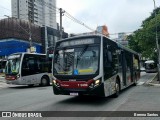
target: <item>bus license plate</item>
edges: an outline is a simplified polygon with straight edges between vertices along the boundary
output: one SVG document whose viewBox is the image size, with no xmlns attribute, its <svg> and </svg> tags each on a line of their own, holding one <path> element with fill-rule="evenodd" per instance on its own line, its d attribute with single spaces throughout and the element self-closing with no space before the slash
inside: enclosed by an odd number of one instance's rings
<svg viewBox="0 0 160 120">
<path fill-rule="evenodd" d="M 78 93 L 70 93 L 70 95 L 74 96 L 78 96 Z"/>
</svg>

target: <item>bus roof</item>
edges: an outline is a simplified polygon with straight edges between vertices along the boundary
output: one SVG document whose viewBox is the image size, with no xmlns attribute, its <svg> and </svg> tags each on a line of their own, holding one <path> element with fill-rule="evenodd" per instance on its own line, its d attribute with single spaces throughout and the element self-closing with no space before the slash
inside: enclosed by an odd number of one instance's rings
<svg viewBox="0 0 160 120">
<path fill-rule="evenodd" d="M 145 61 L 145 63 L 154 63 L 154 61 L 152 60 L 149 60 Z"/>
<path fill-rule="evenodd" d="M 139 55 L 139 53 L 135 52 L 135 51 L 124 46 L 118 43 L 117 43 L 119 47 L 125 50 L 133 53 Z"/>
<path fill-rule="evenodd" d="M 104 37 L 113 42 L 117 44 L 118 47 L 125 50 L 133 53 L 133 54 L 140 55 L 138 53 L 124 46 L 119 43 L 114 41 L 115 40 L 110 39 L 107 37 L 101 34 L 90 34 L 88 35 L 89 34 L 85 35 L 75 36 L 63 39 L 58 41 L 59 42 L 67 41 L 68 40 L 77 39 L 81 37 L 83 38 L 88 37 Z"/>
<path fill-rule="evenodd" d="M 75 36 L 67 38 L 57 41 L 58 42 L 64 41 L 72 39 L 76 39 L 82 37 L 82 38 L 85 37 L 83 38 L 87 37 L 91 37 L 96 36 L 94 37 L 99 36 L 99 37 L 103 35 L 99 34 L 91 34 L 89 35 L 83 35 Z"/>
</svg>

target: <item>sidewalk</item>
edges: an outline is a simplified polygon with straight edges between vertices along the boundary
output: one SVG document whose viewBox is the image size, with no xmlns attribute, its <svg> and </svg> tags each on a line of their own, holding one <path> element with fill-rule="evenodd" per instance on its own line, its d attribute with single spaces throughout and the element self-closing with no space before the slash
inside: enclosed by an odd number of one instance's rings
<svg viewBox="0 0 160 120">
<path fill-rule="evenodd" d="M 160 82 L 158 80 L 158 72 L 153 78 L 151 81 L 146 82 L 147 85 L 155 86 L 159 86 L 160 88 Z"/>
<path fill-rule="evenodd" d="M 0 89 L 3 88 L 10 86 L 7 84 L 6 83 L 4 76 L 4 74 L 0 74 Z"/>
<path fill-rule="evenodd" d="M 3 79 L 4 79 L 4 74 L 0 73 L 0 80 Z"/>
<path fill-rule="evenodd" d="M 0 74 L 0 81 L 1 83 L 5 83 L 5 81 L 4 74 Z"/>
<path fill-rule="evenodd" d="M 0 78 L 5 76 L 5 74 L 4 73 L 0 73 Z"/>
</svg>

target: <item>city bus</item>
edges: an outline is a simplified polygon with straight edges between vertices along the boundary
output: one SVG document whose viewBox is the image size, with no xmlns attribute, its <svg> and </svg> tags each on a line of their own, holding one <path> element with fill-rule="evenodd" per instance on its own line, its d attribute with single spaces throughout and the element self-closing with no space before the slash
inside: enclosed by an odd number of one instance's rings
<svg viewBox="0 0 160 120">
<path fill-rule="evenodd" d="M 51 71 L 48 66 L 49 66 L 47 61 L 46 63 L 46 54 L 32 53 L 28 53 L 22 52 L 24 53 L 15 53 L 8 56 L 8 59 L 6 65 L 5 71 L 5 75 L 6 83 L 8 84 L 25 85 L 31 86 L 36 85 L 46 86 L 50 85 L 51 81 Z"/>
<path fill-rule="evenodd" d="M 55 95 L 70 95 L 81 96 L 85 95 L 98 96 L 106 97 L 112 95 L 118 97 L 120 91 L 127 87 L 131 85 L 136 85 L 140 77 L 140 61 L 139 54 L 130 49 L 126 48 L 119 44 L 102 35 L 86 35 L 84 36 L 78 36 L 58 41 L 57 40 L 54 53 L 53 72 L 53 79 L 52 83 L 53 87 L 53 91 Z"/>
<path fill-rule="evenodd" d="M 158 70 L 157 65 L 153 60 L 147 60 L 147 62 L 146 60 L 144 64 L 145 70 L 145 72 L 148 73 L 152 73 L 157 72 L 157 68 Z"/>
</svg>

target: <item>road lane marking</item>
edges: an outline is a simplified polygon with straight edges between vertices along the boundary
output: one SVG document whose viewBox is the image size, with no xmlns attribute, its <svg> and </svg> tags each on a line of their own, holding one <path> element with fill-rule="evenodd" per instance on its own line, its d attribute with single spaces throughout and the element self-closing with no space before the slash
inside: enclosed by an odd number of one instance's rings
<svg viewBox="0 0 160 120">
<path fill-rule="evenodd" d="M 138 82 L 137 86 L 138 85 L 142 85 L 146 82 Z"/>
</svg>

